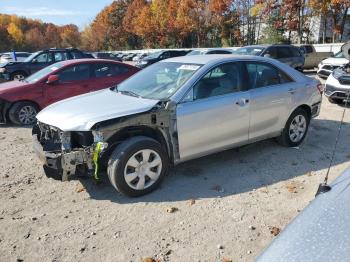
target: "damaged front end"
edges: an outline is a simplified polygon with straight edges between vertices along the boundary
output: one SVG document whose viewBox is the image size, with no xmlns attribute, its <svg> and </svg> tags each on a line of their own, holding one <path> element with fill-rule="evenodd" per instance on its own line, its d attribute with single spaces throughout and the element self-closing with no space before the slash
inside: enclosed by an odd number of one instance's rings
<svg viewBox="0 0 350 262">
<path fill-rule="evenodd" d="M 33 145 L 34 151 L 43 164 L 46 167 L 57 172 L 56 176 L 64 181 L 68 180 L 68 177 L 77 173 L 81 172 L 90 174 L 94 174 L 94 178 L 98 179 L 98 160 L 99 156 L 107 146 L 107 143 L 104 143 L 98 135 L 91 131 L 75 132 L 64 132 L 57 128 L 39 122 L 33 128 L 32 137 L 33 135 Z"/>
<path fill-rule="evenodd" d="M 58 128 L 39 122 L 33 129 L 33 137 L 34 151 L 44 165 L 45 166 L 58 172 L 58 177 L 64 181 L 68 180 L 68 177 L 75 174 L 88 174 L 95 179 L 99 181 L 99 171 L 107 166 L 109 158 L 115 148 L 121 143 L 127 139 L 134 136 L 148 136 L 153 138 L 160 142 L 164 149 L 168 154 L 170 159 L 175 162 L 179 157 L 177 135 L 176 130 L 175 103 L 169 102 L 160 102 L 150 110 L 145 112 L 106 120 L 97 123 L 88 131 L 63 131 Z"/>
</svg>

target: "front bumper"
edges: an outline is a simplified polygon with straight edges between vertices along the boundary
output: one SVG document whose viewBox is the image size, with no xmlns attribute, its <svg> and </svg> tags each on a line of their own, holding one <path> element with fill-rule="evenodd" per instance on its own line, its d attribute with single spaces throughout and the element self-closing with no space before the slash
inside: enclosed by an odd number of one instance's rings
<svg viewBox="0 0 350 262">
<path fill-rule="evenodd" d="M 0 78 L 1 78 L 7 81 L 11 80 L 11 78 L 10 74 L 6 73 L 0 73 Z"/>
<path fill-rule="evenodd" d="M 35 133 L 32 137 L 33 141 L 33 148 L 34 152 L 37 156 L 43 165 L 58 171 L 61 175 L 63 181 L 68 180 L 68 176 L 76 174 L 77 166 L 81 165 L 86 164 L 91 168 L 91 162 L 92 156 L 90 150 L 84 150 L 83 148 L 70 151 L 71 152 L 53 151 L 45 151 L 43 146 L 38 139 L 37 135 Z"/>
</svg>

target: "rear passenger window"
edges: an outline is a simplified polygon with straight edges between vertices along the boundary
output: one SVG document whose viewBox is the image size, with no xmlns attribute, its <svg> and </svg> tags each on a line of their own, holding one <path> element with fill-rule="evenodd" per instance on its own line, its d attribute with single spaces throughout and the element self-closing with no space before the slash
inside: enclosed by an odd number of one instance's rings
<svg viewBox="0 0 350 262">
<path fill-rule="evenodd" d="M 94 74 L 96 78 L 107 77 L 117 76 L 128 72 L 128 68 L 122 65 L 112 64 L 95 64 L 94 67 Z"/>
<path fill-rule="evenodd" d="M 55 62 L 59 62 L 61 61 L 68 60 L 68 54 L 65 52 L 55 52 L 54 54 Z"/>
<path fill-rule="evenodd" d="M 83 54 L 80 52 L 73 51 L 72 53 L 71 51 L 71 54 L 73 58 L 74 59 L 78 59 L 83 58 Z"/>
<path fill-rule="evenodd" d="M 275 67 L 271 65 L 266 63 L 252 62 L 247 62 L 246 65 L 247 70 L 249 78 L 250 86 L 251 89 L 258 88 L 275 85 L 287 83 L 293 81 L 289 76 L 280 70 Z"/>
<path fill-rule="evenodd" d="M 293 56 L 293 57 L 297 57 L 301 56 L 301 54 L 298 48 L 294 47 L 290 47 L 291 52 Z"/>
<path fill-rule="evenodd" d="M 236 92 L 243 90 L 243 82 L 242 75 L 241 64 L 237 63 L 226 63 L 215 68 L 208 72 L 193 88 L 193 96 L 194 100 L 202 99 L 216 96 L 223 95 Z"/>
<path fill-rule="evenodd" d="M 277 51 L 275 47 L 269 47 L 269 49 L 268 47 L 264 53 L 265 54 L 267 54 L 271 56 L 269 57 L 276 59 L 277 57 Z"/>
<path fill-rule="evenodd" d="M 281 47 L 277 48 L 277 58 L 288 58 L 294 56 L 291 53 L 289 48 L 287 47 Z"/>
<path fill-rule="evenodd" d="M 65 82 L 69 82 L 76 81 L 86 80 L 90 78 L 90 66 L 86 64 L 80 64 L 82 65 L 78 65 L 72 66 L 66 69 L 64 69 L 58 74 L 59 76 L 59 81 L 63 83 Z"/>
</svg>

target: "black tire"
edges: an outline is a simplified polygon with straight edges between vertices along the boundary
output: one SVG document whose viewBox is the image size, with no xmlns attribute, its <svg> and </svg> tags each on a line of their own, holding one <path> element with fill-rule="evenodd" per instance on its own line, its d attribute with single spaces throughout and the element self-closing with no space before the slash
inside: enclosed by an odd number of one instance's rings
<svg viewBox="0 0 350 262">
<path fill-rule="evenodd" d="M 11 80 L 22 80 L 26 78 L 27 76 L 27 74 L 26 73 L 21 71 L 18 71 L 11 74 Z"/>
<path fill-rule="evenodd" d="M 128 196 L 135 197 L 141 196 L 150 192 L 154 190 L 159 186 L 167 172 L 169 167 L 169 160 L 168 155 L 160 143 L 153 139 L 148 137 L 140 136 L 136 136 L 138 137 L 133 137 L 121 143 L 112 153 L 108 163 L 107 173 L 110 181 L 114 188 L 123 194 Z M 126 182 L 124 174 L 129 159 L 142 150 L 151 150 L 157 153 L 161 160 L 161 168 L 159 177 L 154 182 L 149 178 L 148 182 L 151 183 L 150 186 L 144 189 L 134 189 Z M 140 177 L 136 177 L 136 185 Z M 143 163 L 144 159 L 139 163 Z M 132 172 L 135 173 L 136 169 Z"/>
<path fill-rule="evenodd" d="M 339 99 L 328 97 L 328 101 L 333 104 L 342 104 L 343 102 L 343 100 L 341 99 Z"/>
<path fill-rule="evenodd" d="M 294 147 L 299 145 L 302 143 L 306 136 L 308 131 L 310 120 L 310 116 L 305 110 L 301 108 L 297 108 L 290 116 L 286 123 L 286 124 L 281 134 L 277 139 L 280 144 L 287 147 Z M 290 133 L 290 128 L 292 123 L 297 116 L 303 116 L 305 119 L 305 131 L 300 140 L 296 141 L 292 141 Z"/>
<path fill-rule="evenodd" d="M 34 103 L 28 102 L 24 101 L 26 102 L 17 102 L 12 105 L 9 111 L 9 118 L 11 122 L 17 125 L 31 125 L 35 124 L 36 120 L 36 117 L 35 117 L 38 112 L 38 108 Z M 28 112 L 28 117 L 23 117 L 24 111 Z M 29 112 L 34 112 L 30 115 Z"/>
</svg>

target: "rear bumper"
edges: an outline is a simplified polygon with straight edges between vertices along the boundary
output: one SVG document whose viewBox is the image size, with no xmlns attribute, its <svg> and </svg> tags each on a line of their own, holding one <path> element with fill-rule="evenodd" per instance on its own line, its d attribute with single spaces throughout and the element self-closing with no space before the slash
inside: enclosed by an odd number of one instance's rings
<svg viewBox="0 0 350 262">
<path fill-rule="evenodd" d="M 326 84 L 325 88 L 325 92 L 324 93 L 326 97 L 329 97 L 335 99 L 339 99 L 346 100 L 347 98 L 350 94 L 350 87 L 349 85 L 349 89 L 339 88 L 336 87 L 332 85 Z"/>
<path fill-rule="evenodd" d="M 320 102 L 313 104 L 311 108 L 311 112 L 312 118 L 313 118 L 317 117 L 320 113 L 321 105 L 321 100 Z"/>
</svg>

